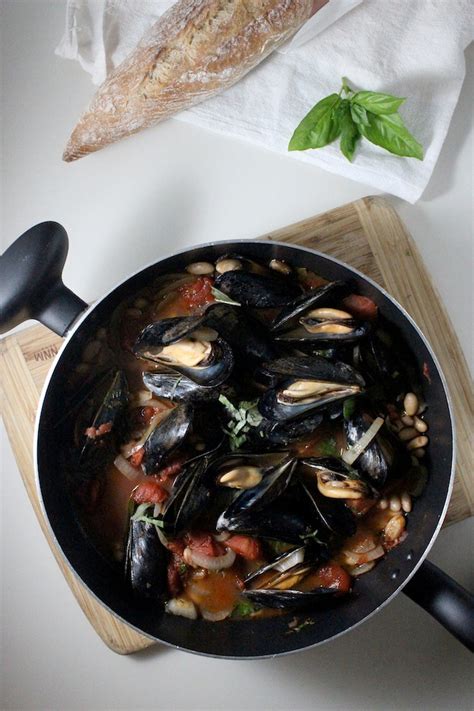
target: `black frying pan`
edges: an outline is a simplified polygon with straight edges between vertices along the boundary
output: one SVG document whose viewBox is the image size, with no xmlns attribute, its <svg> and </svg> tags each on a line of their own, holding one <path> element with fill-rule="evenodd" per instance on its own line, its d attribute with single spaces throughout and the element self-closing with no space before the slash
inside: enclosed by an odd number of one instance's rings
<svg viewBox="0 0 474 711">
<path fill-rule="evenodd" d="M 71 567 L 85 585 L 108 609 L 141 632 L 161 642 L 196 653 L 231 658 L 258 658 L 283 654 L 311 647 L 348 631 L 372 615 L 402 590 L 432 614 L 470 649 L 474 649 L 474 597 L 429 562 L 423 562 L 439 531 L 448 505 L 454 477 L 454 426 L 445 381 L 435 357 L 424 337 L 407 313 L 381 288 L 360 273 L 333 259 L 311 250 L 268 241 L 242 241 L 220 242 L 193 248 L 160 260 L 129 277 L 91 307 L 63 286 L 61 274 L 68 250 L 66 231 L 56 222 L 43 222 L 24 233 L 0 258 L 0 332 L 5 332 L 28 318 L 35 318 L 66 339 L 45 384 L 37 415 L 35 446 L 36 477 L 45 516 L 58 545 Z M 62 445 L 54 424 L 62 415 L 65 404 L 65 383 L 68 375 L 80 360 L 83 348 L 98 328 L 107 324 L 111 314 L 118 305 L 162 274 L 182 270 L 186 264 L 196 261 L 214 261 L 218 256 L 230 252 L 238 252 L 248 257 L 267 262 L 273 258 L 286 260 L 295 266 L 305 266 L 328 279 L 350 279 L 356 282 L 358 292 L 374 299 L 383 315 L 397 327 L 411 348 L 420 370 L 427 364 L 431 380 L 423 379 L 424 397 L 429 408 L 430 440 L 427 456 L 430 477 L 426 488 L 408 519 L 408 537 L 371 571 L 357 580 L 354 593 L 331 610 L 307 612 L 301 617 L 316 623 L 306 625 L 297 633 L 289 632 L 288 624 L 294 615 L 254 620 L 227 620 L 217 623 L 184 619 L 166 614 L 132 599 L 118 571 L 101 556 L 84 534 L 73 513 L 57 453 Z"/>
</svg>

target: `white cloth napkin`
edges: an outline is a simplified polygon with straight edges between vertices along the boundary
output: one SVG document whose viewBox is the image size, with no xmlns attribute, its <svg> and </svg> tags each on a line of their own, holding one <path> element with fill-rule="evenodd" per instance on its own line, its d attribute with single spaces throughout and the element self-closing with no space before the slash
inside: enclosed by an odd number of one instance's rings
<svg viewBox="0 0 474 711">
<path fill-rule="evenodd" d="M 465 72 L 464 51 L 473 37 L 472 0 L 365 0 L 342 18 L 341 14 L 362 0 L 331 0 L 300 31 L 292 41 L 291 51 L 276 52 L 232 88 L 177 116 L 181 120 L 247 140 L 299 160 L 303 160 L 413 202 L 419 199 L 429 180 L 443 144 L 460 92 Z M 382 91 L 409 98 L 399 110 L 409 129 L 426 149 L 424 161 L 396 157 L 363 140 L 352 165 L 340 154 L 337 142 L 321 149 L 302 152 L 287 153 L 288 141 L 300 120 L 316 102 L 328 94 L 339 91 L 342 76 L 347 76 L 352 88 Z M 65 34 L 55 53 L 61 56 L 78 60 L 97 84 L 134 47 L 144 32 L 172 2 L 163 0 L 68 0 Z M 334 17 L 326 18 L 332 3 Z M 318 33 L 318 15 L 324 29 Z M 330 22 L 338 15 L 339 19 L 330 26 Z"/>
</svg>

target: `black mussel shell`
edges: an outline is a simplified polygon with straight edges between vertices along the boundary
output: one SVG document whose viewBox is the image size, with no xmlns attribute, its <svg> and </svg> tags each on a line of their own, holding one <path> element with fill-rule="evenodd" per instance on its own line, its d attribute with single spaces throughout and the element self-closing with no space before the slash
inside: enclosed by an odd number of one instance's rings
<svg viewBox="0 0 474 711">
<path fill-rule="evenodd" d="M 148 475 L 155 473 L 165 458 L 181 445 L 187 436 L 191 429 L 193 421 L 193 409 L 191 405 L 183 403 L 173 408 L 167 416 L 157 424 L 150 434 L 145 442 L 144 447 L 145 452 L 142 464 L 145 472 Z"/>
<path fill-rule="evenodd" d="M 275 336 L 276 342 L 287 342 L 307 344 L 317 344 L 332 345 L 336 343 L 344 345 L 355 343 L 365 337 L 370 332 L 370 324 L 367 322 L 359 322 L 352 320 L 345 323 L 354 329 L 347 333 L 343 333 L 321 332 L 311 333 L 301 324 L 295 328 Z"/>
<path fill-rule="evenodd" d="M 395 463 L 396 451 L 389 432 L 384 425 L 371 442 L 354 463 L 354 467 L 377 488 L 383 487 Z M 344 429 L 348 448 L 358 442 L 364 433 L 368 430 L 374 419 L 369 413 L 359 409 L 348 419 L 344 420 Z"/>
<path fill-rule="evenodd" d="M 207 313 L 206 324 L 217 331 L 231 346 L 235 353 L 258 363 L 276 358 L 278 351 L 272 339 L 262 324 L 250 315 L 235 307 L 222 304 L 210 307 Z M 244 365 L 248 365 L 247 360 Z"/>
<path fill-rule="evenodd" d="M 210 502 L 212 491 L 212 486 L 207 473 L 210 459 L 208 454 L 189 460 L 176 478 L 169 498 L 165 503 L 160 517 L 166 534 L 175 536 L 188 529 L 195 519 L 205 511 Z"/>
<path fill-rule="evenodd" d="M 272 275 L 256 274 L 240 270 L 227 272 L 219 276 L 215 281 L 215 287 L 242 305 L 253 308 L 275 308 L 286 305 L 300 293 L 297 284 L 285 278 Z"/>
<path fill-rule="evenodd" d="M 277 332 L 291 327 L 292 321 L 309 309 L 322 306 L 326 306 L 345 295 L 348 291 L 348 287 L 346 283 L 342 281 L 334 281 L 301 295 L 293 301 L 285 306 L 274 320 L 271 327 L 272 331 Z"/>
<path fill-rule="evenodd" d="M 304 592 L 296 590 L 281 590 L 275 589 L 253 590 L 246 590 L 241 594 L 252 602 L 268 608 L 277 609 L 292 610 L 309 608 L 319 604 L 331 601 L 337 592 L 335 589 L 318 587 L 311 591 Z"/>
<path fill-rule="evenodd" d="M 303 419 L 278 422 L 263 417 L 258 427 L 252 428 L 253 440 L 256 446 L 264 447 L 285 446 L 309 434 L 317 429 L 323 421 L 323 415 L 318 412 L 314 412 Z"/>
<path fill-rule="evenodd" d="M 145 372 L 143 375 L 143 381 L 146 388 L 159 397 L 172 400 L 176 402 L 189 402 L 193 403 L 214 401 L 218 400 L 221 391 L 221 387 L 199 385 L 189 378 L 179 373 L 155 373 Z"/>
<path fill-rule="evenodd" d="M 306 505 L 312 512 L 312 519 L 316 526 L 317 534 L 317 538 L 321 540 L 327 540 L 327 536 L 335 536 L 338 538 L 343 538 L 348 537 L 354 534 L 356 530 L 356 520 L 354 515 L 345 504 L 343 500 L 330 499 L 322 495 L 317 488 L 316 478 L 311 479 L 303 476 L 299 467 L 298 472 L 298 478 L 305 495 L 304 499 Z M 336 460 L 327 458 L 331 466 L 337 467 Z M 310 463 L 311 459 L 305 461 Z"/>
<path fill-rule="evenodd" d="M 168 553 L 166 549 L 161 543 L 158 537 L 155 525 L 144 521 L 136 520 L 132 517 L 130 521 L 126 555 L 125 568 L 126 578 L 132 589 L 133 593 L 140 597 L 158 600 L 163 598 L 166 592 L 166 573 L 168 558 Z"/>
<path fill-rule="evenodd" d="M 217 530 L 236 530 L 231 527 L 236 519 L 252 511 L 252 515 L 258 515 L 257 513 L 267 506 L 280 496 L 289 484 L 296 461 L 292 458 L 286 457 L 276 465 L 265 468 L 263 472 L 263 477 L 260 483 L 252 488 L 244 490 L 236 497 L 232 503 L 220 516 L 217 522 Z M 267 455 L 254 455 L 247 459 L 248 464 L 254 461 L 258 463 L 259 459 Z"/>
<path fill-rule="evenodd" d="M 255 536 L 264 539 L 275 540 L 297 545 L 314 533 L 314 525 L 302 511 L 300 506 L 294 502 L 289 503 L 284 500 L 278 500 L 259 511 L 255 512 L 249 511 L 226 518 L 221 530 Z"/>
<path fill-rule="evenodd" d="M 279 381 L 290 378 L 299 379 L 309 379 L 350 384 L 359 384 L 362 388 L 365 384 L 364 379 L 356 369 L 344 362 L 329 360 L 325 357 L 315 355 L 293 356 L 280 358 L 266 363 L 262 366 L 261 371 L 274 386 Z"/>
</svg>

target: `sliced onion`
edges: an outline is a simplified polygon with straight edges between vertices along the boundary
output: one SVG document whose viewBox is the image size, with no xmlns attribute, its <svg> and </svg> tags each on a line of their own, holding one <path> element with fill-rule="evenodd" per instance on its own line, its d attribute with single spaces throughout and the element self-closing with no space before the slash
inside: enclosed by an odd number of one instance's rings
<svg viewBox="0 0 474 711">
<path fill-rule="evenodd" d="M 236 555 L 231 549 L 228 549 L 224 555 L 214 557 L 205 555 L 196 551 L 194 551 L 188 547 L 184 549 L 183 557 L 185 562 L 193 567 L 199 568 L 199 567 L 215 571 L 230 568 L 235 561 Z"/>
<path fill-rule="evenodd" d="M 349 571 L 351 576 L 352 576 L 356 577 L 366 573 L 373 569 L 375 565 L 375 561 L 371 561 L 371 562 L 358 565 L 354 567 Z"/>
<path fill-rule="evenodd" d="M 166 603 L 165 608 L 166 612 L 174 615 L 179 616 L 185 617 L 189 619 L 197 619 L 197 611 L 195 606 L 193 602 L 185 598 L 170 598 Z"/>
<path fill-rule="evenodd" d="M 224 531 L 218 534 L 213 534 L 213 538 L 218 542 L 224 542 L 230 538 L 231 534 L 226 531 Z"/>
<path fill-rule="evenodd" d="M 347 564 L 354 566 L 360 565 L 382 557 L 386 553 L 381 545 L 377 545 L 374 549 L 365 553 L 361 554 L 357 554 L 350 551 L 344 551 L 344 554 Z"/>
<path fill-rule="evenodd" d="M 366 450 L 384 423 L 383 418 L 377 416 L 368 429 L 355 444 L 343 452 L 342 457 L 343 461 L 350 466 L 354 463 L 357 458 Z"/>
<path fill-rule="evenodd" d="M 125 477 L 131 481 L 135 481 L 141 474 L 141 469 L 133 466 L 130 463 L 125 457 L 119 454 L 114 461 L 114 465 Z"/>
<path fill-rule="evenodd" d="M 290 568 L 298 564 L 303 562 L 305 553 L 303 548 L 299 548 L 273 566 L 273 570 L 274 569 L 279 572 L 284 572 Z"/>
</svg>

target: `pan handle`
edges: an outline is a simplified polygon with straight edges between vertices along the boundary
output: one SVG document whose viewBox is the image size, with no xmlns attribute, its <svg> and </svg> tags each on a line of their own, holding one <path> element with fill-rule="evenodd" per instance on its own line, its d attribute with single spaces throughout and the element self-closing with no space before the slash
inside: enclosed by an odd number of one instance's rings
<svg viewBox="0 0 474 711">
<path fill-rule="evenodd" d="M 474 652 L 474 596 L 431 562 L 425 561 L 403 589 L 407 596 L 428 612 L 452 634 L 470 650 Z"/>
<path fill-rule="evenodd" d="M 87 308 L 87 304 L 63 284 L 62 273 L 69 246 L 68 237 L 64 228 L 56 222 L 49 221 L 40 223 L 23 233 L 0 257 L 0 333 L 4 333 L 27 319 L 36 319 L 62 337 L 77 316 Z"/>
</svg>

